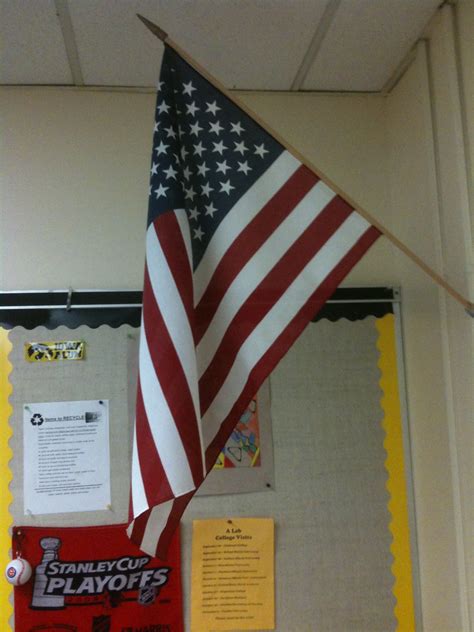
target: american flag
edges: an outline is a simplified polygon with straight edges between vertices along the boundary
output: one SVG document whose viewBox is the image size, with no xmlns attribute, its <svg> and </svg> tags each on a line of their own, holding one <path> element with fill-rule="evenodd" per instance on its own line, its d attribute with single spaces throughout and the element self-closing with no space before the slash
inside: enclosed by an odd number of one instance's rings
<svg viewBox="0 0 474 632">
<path fill-rule="evenodd" d="M 137 399 L 132 471 L 130 538 L 145 552 L 163 557 L 185 508 L 216 459 L 227 438 L 258 388 L 331 294 L 380 233 L 249 116 L 166 45 L 160 77 L 153 139 Z"/>
</svg>

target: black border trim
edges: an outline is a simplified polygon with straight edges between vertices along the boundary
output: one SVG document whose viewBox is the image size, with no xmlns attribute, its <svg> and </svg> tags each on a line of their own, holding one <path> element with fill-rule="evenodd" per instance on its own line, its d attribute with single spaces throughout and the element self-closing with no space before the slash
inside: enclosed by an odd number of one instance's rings
<svg viewBox="0 0 474 632">
<path fill-rule="evenodd" d="M 51 330 L 61 325 L 72 329 L 84 325 L 95 328 L 105 324 L 115 328 L 125 324 L 140 327 L 142 291 L 132 290 L 111 291 L 101 290 L 96 291 L 88 290 L 57 290 L 59 291 L 17 292 L 0 292 L 0 326 L 8 330 L 19 325 L 29 330 L 41 325 Z M 351 320 L 360 320 L 368 316 L 381 317 L 388 313 L 393 313 L 393 302 L 398 300 L 397 291 L 389 287 L 360 287 L 356 288 L 338 288 L 321 310 L 311 321 L 315 322 L 324 318 L 333 321 L 343 318 Z"/>
</svg>

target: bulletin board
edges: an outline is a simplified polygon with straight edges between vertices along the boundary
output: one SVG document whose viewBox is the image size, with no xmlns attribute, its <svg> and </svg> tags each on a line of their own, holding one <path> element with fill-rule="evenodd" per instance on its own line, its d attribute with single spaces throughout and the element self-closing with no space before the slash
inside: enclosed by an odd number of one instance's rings
<svg viewBox="0 0 474 632">
<path fill-rule="evenodd" d="M 420 625 L 414 516 L 411 488 L 409 434 L 404 406 L 403 372 L 396 293 L 386 288 L 341 291 L 308 327 L 271 376 L 261 395 L 271 431 L 261 438 L 263 450 L 269 448 L 252 493 L 239 493 L 238 484 L 227 493 L 217 495 L 212 488 L 192 501 L 182 520 L 182 550 L 185 620 L 189 627 L 191 533 L 193 519 L 232 516 L 274 517 L 276 526 L 276 631 L 412 630 Z M 8 563 L 11 525 L 66 526 L 118 524 L 127 520 L 129 476 L 139 317 L 139 295 L 134 305 L 111 301 L 110 309 L 98 305 L 97 296 L 81 296 L 89 305 L 64 310 L 61 296 L 47 296 L 52 303 L 46 311 L 30 305 L 4 317 L 0 335 L 0 486 L 0 562 Z M 110 401 L 111 503 L 99 511 L 41 515 L 25 514 L 23 499 L 23 451 L 20 420 L 25 402 L 97 399 Z M 85 340 L 87 357 L 84 362 L 29 363 L 24 360 L 24 342 L 31 340 Z M 11 587 L 4 580 L 0 586 L 0 629 L 12 629 Z"/>
</svg>

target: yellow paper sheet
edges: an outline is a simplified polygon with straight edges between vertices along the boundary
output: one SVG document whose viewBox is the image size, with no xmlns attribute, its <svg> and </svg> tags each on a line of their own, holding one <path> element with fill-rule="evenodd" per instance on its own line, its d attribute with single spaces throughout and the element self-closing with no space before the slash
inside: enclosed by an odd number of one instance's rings
<svg viewBox="0 0 474 632">
<path fill-rule="evenodd" d="M 206 632 L 236 630 L 273 630 L 275 626 L 274 601 L 274 519 L 241 518 L 212 519 L 193 521 L 192 567 L 191 632 Z"/>
</svg>

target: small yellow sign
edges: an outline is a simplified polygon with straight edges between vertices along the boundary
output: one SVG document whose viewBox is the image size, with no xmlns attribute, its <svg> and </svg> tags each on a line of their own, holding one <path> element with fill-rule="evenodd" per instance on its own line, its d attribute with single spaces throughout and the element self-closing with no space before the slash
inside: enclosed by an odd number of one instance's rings
<svg viewBox="0 0 474 632">
<path fill-rule="evenodd" d="M 191 632 L 200 632 L 207 630 L 218 631 L 239 630 L 273 630 L 275 626 L 274 599 L 274 519 L 242 518 L 231 519 L 197 520 L 193 521 L 191 620 Z"/>
<path fill-rule="evenodd" d="M 63 360 L 83 360 L 85 356 L 85 341 L 48 341 L 46 342 L 31 342 L 25 343 L 25 359 L 30 362 L 47 362 Z"/>
</svg>

